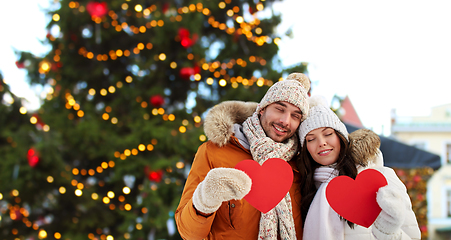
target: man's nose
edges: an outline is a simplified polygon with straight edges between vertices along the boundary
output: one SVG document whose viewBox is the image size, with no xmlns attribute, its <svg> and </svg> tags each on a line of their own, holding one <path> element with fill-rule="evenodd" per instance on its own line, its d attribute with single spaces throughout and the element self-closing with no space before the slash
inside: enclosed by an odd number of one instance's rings
<svg viewBox="0 0 451 240">
<path fill-rule="evenodd" d="M 285 126 L 287 126 L 289 124 L 290 114 L 282 114 L 282 116 L 280 118 L 280 122 Z"/>
</svg>

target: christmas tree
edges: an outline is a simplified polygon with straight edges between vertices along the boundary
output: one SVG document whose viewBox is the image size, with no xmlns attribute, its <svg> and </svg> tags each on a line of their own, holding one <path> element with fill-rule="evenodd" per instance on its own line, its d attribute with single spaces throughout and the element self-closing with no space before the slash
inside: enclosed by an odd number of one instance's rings
<svg viewBox="0 0 451 240">
<path fill-rule="evenodd" d="M 0 118 L 4 127 L 1 131 L 0 147 L 2 151 L 0 197 L 0 234 L 2 239 L 179 239 L 172 214 L 178 203 L 190 165 L 198 146 L 207 139 L 203 133 L 202 120 L 205 112 L 220 101 L 229 100 L 259 101 L 271 84 L 294 71 L 305 72 L 306 64 L 283 68 L 277 54 L 281 36 L 275 30 L 282 19 L 270 9 L 273 1 L 228 0 L 222 1 L 205 0 L 191 1 L 113 0 L 105 2 L 60 0 L 47 11 L 51 18 L 46 43 L 52 47 L 46 56 L 38 57 L 26 52 L 18 53 L 18 65 L 27 70 L 30 85 L 41 85 L 44 92 L 40 109 L 34 112 L 27 112 L 20 104 L 20 100 L 0 106 Z M 2 94 L 8 91 L 2 88 Z"/>
</svg>

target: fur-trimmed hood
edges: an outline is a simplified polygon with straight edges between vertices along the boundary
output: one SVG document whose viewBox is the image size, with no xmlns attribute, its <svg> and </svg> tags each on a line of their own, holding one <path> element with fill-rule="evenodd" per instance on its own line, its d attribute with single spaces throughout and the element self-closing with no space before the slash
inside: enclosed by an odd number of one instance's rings
<svg viewBox="0 0 451 240">
<path fill-rule="evenodd" d="M 234 101 L 224 101 L 210 109 L 206 116 L 204 123 L 204 131 L 208 139 L 220 147 L 221 147 L 227 144 L 230 138 L 234 133 L 233 125 L 236 123 L 241 124 L 249 117 L 254 113 L 257 107 L 258 103 L 254 102 Z"/>
<path fill-rule="evenodd" d="M 379 166 L 383 166 L 383 159 L 382 154 L 379 148 L 381 143 L 380 138 L 377 134 L 372 131 L 368 129 L 359 129 L 349 134 L 349 149 L 348 153 L 355 161 L 357 165 L 365 166 L 370 167 Z"/>
</svg>

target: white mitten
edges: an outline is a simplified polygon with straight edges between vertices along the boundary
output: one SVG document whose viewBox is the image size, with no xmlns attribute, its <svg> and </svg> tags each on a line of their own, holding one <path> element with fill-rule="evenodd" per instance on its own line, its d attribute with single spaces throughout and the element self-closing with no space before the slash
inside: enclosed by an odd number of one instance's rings
<svg viewBox="0 0 451 240">
<path fill-rule="evenodd" d="M 239 200 L 249 193 L 252 183 L 250 177 L 244 172 L 240 170 L 232 168 L 215 168 L 210 170 L 203 181 L 199 184 L 194 192 L 192 200 L 195 208 L 199 211 L 206 214 L 213 213 L 221 206 L 222 202 L 232 200 L 232 199 Z"/>
<path fill-rule="evenodd" d="M 387 185 L 378 189 L 376 200 L 381 208 L 382 210 L 381 212 L 373 224 L 372 231 L 373 235 L 379 240 L 391 240 L 400 239 L 402 234 L 401 227 L 403 223 L 405 218 L 406 208 L 404 204 L 401 195 L 397 191 L 397 190 L 389 185 Z"/>
</svg>

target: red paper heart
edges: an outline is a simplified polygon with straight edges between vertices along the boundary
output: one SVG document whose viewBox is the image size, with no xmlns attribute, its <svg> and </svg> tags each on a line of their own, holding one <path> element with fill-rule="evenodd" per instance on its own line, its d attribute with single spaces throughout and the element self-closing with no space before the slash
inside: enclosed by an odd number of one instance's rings
<svg viewBox="0 0 451 240">
<path fill-rule="evenodd" d="M 285 161 L 279 158 L 272 158 L 265 161 L 262 166 L 253 160 L 244 160 L 238 163 L 234 168 L 244 171 L 252 180 L 252 186 L 250 192 L 243 198 L 246 200 L 253 206 L 261 212 L 265 213 L 274 208 L 283 198 L 289 191 L 293 181 L 293 174 L 291 166 Z"/>
<path fill-rule="evenodd" d="M 326 188 L 326 197 L 331 207 L 341 216 L 349 221 L 362 226 L 367 227 L 371 226 L 381 211 L 381 209 L 376 200 L 376 194 L 379 188 L 388 184 L 385 178 L 379 171 L 372 169 L 366 169 L 358 174 L 355 180 L 347 176 L 340 176 L 336 177 L 330 181 Z"/>
</svg>

